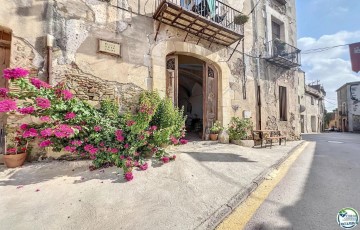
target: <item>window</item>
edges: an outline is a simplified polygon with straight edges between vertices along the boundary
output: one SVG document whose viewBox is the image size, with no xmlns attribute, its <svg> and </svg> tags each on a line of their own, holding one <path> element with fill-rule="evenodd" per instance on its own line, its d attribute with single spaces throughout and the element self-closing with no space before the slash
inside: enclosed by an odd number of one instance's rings
<svg viewBox="0 0 360 230">
<path fill-rule="evenodd" d="M 281 33 L 281 26 L 277 23 L 273 21 L 272 22 L 272 38 L 273 40 L 278 39 L 280 39 Z"/>
<path fill-rule="evenodd" d="M 286 121 L 287 119 L 287 92 L 286 87 L 280 86 L 279 87 L 279 107 L 280 117 L 280 121 Z"/>
<path fill-rule="evenodd" d="M 311 97 L 311 105 L 314 105 L 314 99 L 315 98 Z"/>
</svg>

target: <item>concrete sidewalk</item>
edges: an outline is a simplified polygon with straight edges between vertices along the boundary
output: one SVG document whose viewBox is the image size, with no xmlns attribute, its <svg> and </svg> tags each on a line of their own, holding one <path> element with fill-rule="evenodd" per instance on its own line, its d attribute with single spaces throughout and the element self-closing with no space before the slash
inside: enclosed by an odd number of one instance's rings
<svg viewBox="0 0 360 230">
<path fill-rule="evenodd" d="M 90 161 L 36 163 L 28 164 L 18 169 L 10 169 L 0 166 L 0 229 L 130 229 L 134 230 L 155 229 L 211 229 L 256 186 L 256 182 L 261 180 L 270 169 L 286 157 L 301 141 L 288 142 L 286 146 L 275 146 L 271 149 L 248 148 L 232 145 L 217 144 L 206 142 L 191 142 L 185 146 L 181 146 L 171 149 L 177 156 L 176 161 L 160 166 L 153 165 L 146 171 L 134 171 L 134 181 L 125 182 L 122 176 L 122 171 L 114 167 L 90 172 L 88 168 Z"/>
</svg>

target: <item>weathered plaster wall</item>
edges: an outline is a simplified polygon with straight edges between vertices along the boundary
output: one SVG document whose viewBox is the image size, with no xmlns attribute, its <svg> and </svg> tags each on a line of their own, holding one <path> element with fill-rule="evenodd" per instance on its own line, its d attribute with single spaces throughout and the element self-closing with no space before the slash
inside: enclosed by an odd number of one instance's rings
<svg viewBox="0 0 360 230">
<path fill-rule="evenodd" d="M 172 53 L 184 54 L 193 56 L 213 64 L 219 72 L 218 118 L 224 125 L 228 124 L 232 116 L 243 116 L 243 111 L 250 111 L 255 125 L 259 116 L 257 104 L 257 85 L 262 89 L 260 93 L 262 103 L 261 128 L 276 128 L 286 132 L 290 138 L 297 139 L 300 134 L 298 104 L 293 102 L 298 100 L 298 90 L 302 88 L 298 80 L 297 71 L 275 67 L 263 59 L 265 52 L 265 45 L 270 39 L 271 28 L 268 20 L 275 16 L 284 22 L 284 39 L 291 44 L 296 46 L 295 0 L 289 1 L 286 12 L 278 12 L 269 6 L 269 0 L 262 0 L 251 15 L 244 28 L 245 38 L 229 61 L 229 58 L 236 44 L 229 47 L 218 46 L 202 40 L 197 44 L 198 38 L 189 35 L 184 43 L 185 32 L 166 25 L 161 25 L 157 40 L 153 40 L 158 23 L 151 18 L 154 8 L 154 1 L 140 0 L 111 0 L 109 3 L 97 0 L 50 0 L 46 2 L 29 0 L 20 0 L 16 1 L 7 1 L 0 10 L 0 24 L 12 28 L 14 33 L 12 60 L 12 66 L 20 66 L 36 70 L 41 78 L 46 79 L 46 34 L 55 35 L 52 63 L 54 84 L 63 80 L 79 97 L 90 100 L 94 104 L 106 97 L 118 99 L 123 109 L 130 107 L 138 92 L 145 89 L 157 89 L 165 96 L 165 66 L 166 56 Z M 98 39 L 103 39 L 121 43 L 121 58 L 97 53 Z M 288 121 L 279 121 L 278 89 L 280 85 L 288 88 Z M 238 10 L 248 14 L 257 1 L 229 0 L 224 2 Z"/>
</svg>

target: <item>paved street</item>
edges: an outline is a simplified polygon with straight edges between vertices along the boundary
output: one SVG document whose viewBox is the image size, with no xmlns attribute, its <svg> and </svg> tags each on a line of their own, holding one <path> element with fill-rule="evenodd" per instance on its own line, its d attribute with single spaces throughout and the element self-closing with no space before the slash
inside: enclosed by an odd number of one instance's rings
<svg viewBox="0 0 360 230">
<path fill-rule="evenodd" d="M 135 179 L 129 182 L 124 181 L 121 170 L 113 167 L 102 170 L 88 171 L 89 161 L 79 161 L 69 162 L 55 161 L 48 163 L 27 163 L 23 167 L 15 169 L 6 169 L 4 165 L 0 167 L 0 229 L 95 229 L 167 230 L 202 229 L 212 228 L 219 220 L 219 216 L 231 211 L 231 205 L 243 196 L 265 172 L 280 160 L 288 155 L 302 141 L 293 141 L 281 146 L 277 145 L 271 148 L 247 148 L 235 145 L 220 144 L 215 142 L 191 142 L 186 145 L 175 147 L 170 151 L 178 155 L 175 161 L 161 166 L 155 162 L 149 161 L 150 166 L 147 171 L 134 171 Z"/>
<path fill-rule="evenodd" d="M 336 221 L 337 214 L 340 209 L 346 207 L 352 207 L 360 211 L 360 135 L 348 133 L 324 133 L 326 134 L 303 135 L 303 139 L 311 142 L 304 151 L 291 167 L 288 173 L 270 194 L 248 223 L 246 229 L 250 230 L 259 229 L 324 229 L 328 230 L 333 229 L 340 229 Z M 359 225 L 354 229 L 360 229 Z"/>
</svg>

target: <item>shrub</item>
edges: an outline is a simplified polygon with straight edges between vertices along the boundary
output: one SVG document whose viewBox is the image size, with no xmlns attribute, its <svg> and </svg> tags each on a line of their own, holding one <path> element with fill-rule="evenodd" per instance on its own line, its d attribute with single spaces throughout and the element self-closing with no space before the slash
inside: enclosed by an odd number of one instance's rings
<svg viewBox="0 0 360 230">
<path fill-rule="evenodd" d="M 221 132 L 223 130 L 223 126 L 221 125 L 219 121 L 216 121 L 210 129 L 210 132 L 213 134 L 217 134 Z"/>
<path fill-rule="evenodd" d="M 101 108 L 97 109 L 86 102 L 74 97 L 71 92 L 66 89 L 63 82 L 53 87 L 35 78 L 28 80 L 23 77 L 29 72 L 20 68 L 12 70 L 6 70 L 7 76 L 13 83 L 19 86 L 20 92 L 14 93 L 1 90 L 4 100 L 0 102 L 1 112 L 18 112 L 41 118 L 41 122 L 22 125 L 16 138 L 26 141 L 36 138 L 40 138 L 40 147 L 51 147 L 56 151 L 65 150 L 92 159 L 95 168 L 112 165 L 123 168 L 125 180 L 133 180 L 132 169 L 138 166 L 142 171 L 148 167 L 145 161 L 146 152 L 151 151 L 158 160 L 170 159 L 174 160 L 175 156 L 169 156 L 160 145 L 164 143 L 171 143 L 178 144 L 185 133 L 184 127 L 185 121 L 182 110 L 175 108 L 169 99 L 160 99 L 158 92 L 144 92 L 140 95 L 138 107 L 136 113 L 119 114 L 119 106 L 114 101 L 105 100 L 100 103 Z M 17 105 L 12 99 L 17 99 L 23 104 Z"/>
<path fill-rule="evenodd" d="M 230 140 L 242 140 L 247 139 L 252 129 L 253 125 L 252 121 L 249 119 L 242 119 L 238 117 L 232 117 L 230 122 L 228 130 L 229 132 L 229 136 Z"/>
</svg>

